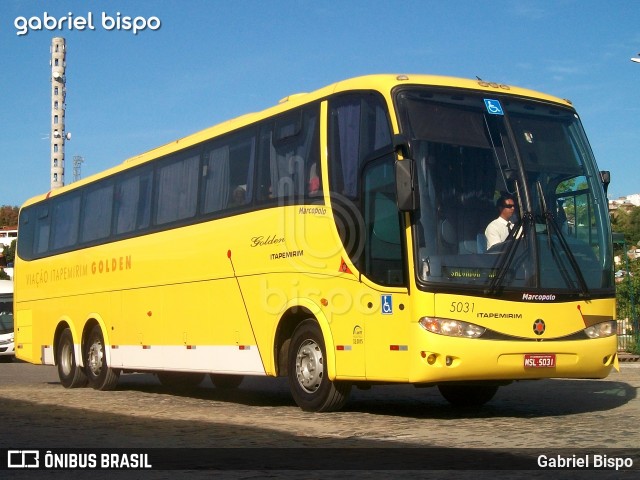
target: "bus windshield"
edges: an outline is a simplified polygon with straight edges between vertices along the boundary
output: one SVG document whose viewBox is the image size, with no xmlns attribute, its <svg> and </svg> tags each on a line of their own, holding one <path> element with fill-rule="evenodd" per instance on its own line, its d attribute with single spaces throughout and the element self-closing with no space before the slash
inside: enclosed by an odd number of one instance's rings
<svg viewBox="0 0 640 480">
<path fill-rule="evenodd" d="M 417 276 L 421 287 L 455 290 L 482 287 L 484 295 L 511 291 L 579 295 L 586 297 L 607 293 L 613 288 L 612 259 L 607 203 L 597 167 L 578 117 L 572 109 L 545 102 L 455 90 L 406 87 L 395 93 L 402 133 L 408 139 L 416 166 L 420 206 L 414 216 L 413 236 Z M 504 238 L 497 242 L 489 237 L 488 225 L 500 215 L 505 204 L 510 215 L 503 215 Z"/>
</svg>

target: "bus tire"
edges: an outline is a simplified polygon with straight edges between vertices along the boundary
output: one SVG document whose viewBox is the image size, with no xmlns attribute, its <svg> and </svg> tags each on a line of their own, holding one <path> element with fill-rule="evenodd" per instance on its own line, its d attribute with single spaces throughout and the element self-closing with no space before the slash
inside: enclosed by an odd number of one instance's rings
<svg viewBox="0 0 640 480">
<path fill-rule="evenodd" d="M 114 390 L 117 385 L 119 377 L 119 371 L 110 368 L 107 363 L 104 338 L 101 329 L 99 325 L 95 325 L 88 335 L 84 350 L 84 358 L 85 372 L 90 386 L 95 389 L 105 391 Z"/>
<path fill-rule="evenodd" d="M 221 389 L 234 389 L 239 387 L 245 377 L 241 375 L 221 374 L 210 374 L 211 381 L 216 388 Z"/>
<path fill-rule="evenodd" d="M 492 399 L 500 386 L 494 385 L 469 384 L 465 385 L 461 384 L 439 384 L 438 388 L 443 397 L 451 404 L 458 407 L 480 407 Z"/>
<path fill-rule="evenodd" d="M 196 372 L 178 372 L 167 371 L 163 372 L 158 372 L 157 376 L 161 384 L 165 387 L 178 390 L 191 390 L 196 388 L 205 378 L 205 374 Z"/>
<path fill-rule="evenodd" d="M 325 363 L 326 351 L 323 336 L 319 326 L 314 319 L 306 319 L 295 330 L 289 347 L 288 366 L 288 377 L 291 393 L 297 405 L 304 411 L 323 412 L 340 410 L 347 401 L 352 384 L 345 382 L 338 382 L 329 380 Z"/>
<path fill-rule="evenodd" d="M 66 388 L 77 388 L 86 386 L 88 381 L 83 369 L 76 364 L 75 355 L 75 348 L 71 331 L 69 328 L 65 328 L 60 335 L 57 345 L 56 352 L 56 362 L 59 378 L 62 386 Z"/>
</svg>

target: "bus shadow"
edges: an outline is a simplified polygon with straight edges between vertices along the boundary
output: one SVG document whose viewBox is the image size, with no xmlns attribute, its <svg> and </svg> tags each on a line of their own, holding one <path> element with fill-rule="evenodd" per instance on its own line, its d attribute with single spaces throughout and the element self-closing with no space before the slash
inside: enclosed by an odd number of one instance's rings
<svg viewBox="0 0 640 480">
<path fill-rule="evenodd" d="M 396 385 L 374 386 L 366 391 L 353 387 L 349 401 L 342 410 L 348 412 L 356 412 L 380 415 L 435 419 L 511 417 L 519 418 L 551 417 L 608 411 L 622 406 L 637 398 L 637 388 L 623 381 L 601 380 L 574 380 L 546 379 L 533 381 L 520 381 L 501 387 L 495 397 L 481 408 L 462 408 L 451 406 L 440 394 L 437 388 L 417 388 L 411 385 Z M 154 375 L 147 375 L 143 382 L 122 377 L 118 390 L 135 390 L 153 393 L 163 393 L 184 397 L 256 407 L 287 407 L 298 408 L 291 397 L 286 378 L 246 377 L 241 386 L 235 389 L 216 389 L 207 378 L 198 387 L 190 389 L 173 389 L 160 385 Z"/>
<path fill-rule="evenodd" d="M 122 375 L 118 386 L 118 390 L 136 391 L 169 394 L 174 396 L 219 402 L 234 403 L 247 406 L 269 406 L 273 407 L 288 406 L 296 407 L 289 391 L 285 378 L 246 377 L 238 388 L 215 388 L 208 377 L 198 386 L 187 388 L 168 387 L 161 384 L 155 375 L 151 374 L 143 375 Z"/>
<path fill-rule="evenodd" d="M 637 398 L 637 388 L 624 382 L 601 380 L 551 380 L 524 381 L 501 387 L 495 397 L 482 407 L 461 408 L 450 405 L 445 399 L 441 397 L 437 388 L 426 389 L 419 404 L 394 401 L 392 397 L 379 402 L 360 397 L 350 402 L 346 407 L 349 411 L 386 415 L 394 415 L 406 417 L 441 419 L 480 418 L 530 418 L 559 417 L 587 413 L 605 412 L 621 407 Z"/>
<path fill-rule="evenodd" d="M 228 471 L 241 470 L 243 475 L 230 478 L 281 478 L 277 470 L 287 471 L 286 478 L 336 478 L 330 473 L 336 470 L 347 470 L 351 478 L 377 478 L 370 470 L 432 470 L 439 471 L 452 468 L 472 471 L 479 465 L 490 465 L 494 469 L 530 469 L 536 466 L 532 452 L 466 448 L 444 447 L 425 443 L 419 446 L 412 443 L 367 438 L 305 435 L 259 426 L 259 421 L 249 425 L 226 423 L 223 419 L 199 421 L 149 417 L 58 405 L 43 405 L 23 400 L 4 399 L 3 403 L 4 425 L 13 435 L 0 438 L 0 448 L 41 450 L 41 463 L 44 459 L 44 449 L 51 449 L 58 456 L 61 444 L 67 452 L 100 455 L 128 450 L 147 454 L 155 472 L 137 471 L 127 478 L 168 478 L 189 470 L 190 476 L 201 471 L 208 478 L 214 476 L 225 477 Z M 35 478 L 86 478 L 86 472 L 76 477 L 73 471 L 65 470 L 63 475 L 55 476 L 56 471 L 35 471 Z M 92 472 L 92 478 L 114 478 L 113 470 Z M 495 478 L 495 474 L 484 476 L 474 473 L 472 478 Z M 250 469 L 261 471 L 260 476 L 249 474 Z M 388 478 L 387 472 L 378 478 Z M 296 470 L 300 476 L 291 476 Z"/>
</svg>

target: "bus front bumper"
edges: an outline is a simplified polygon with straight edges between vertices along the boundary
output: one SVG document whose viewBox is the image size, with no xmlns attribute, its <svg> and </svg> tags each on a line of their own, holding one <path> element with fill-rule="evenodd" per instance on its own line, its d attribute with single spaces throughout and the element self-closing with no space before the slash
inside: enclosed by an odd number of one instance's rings
<svg viewBox="0 0 640 480">
<path fill-rule="evenodd" d="M 504 381 L 526 379 L 557 378 L 604 378 L 618 365 L 616 336 L 578 341 L 551 341 L 541 342 L 522 340 L 501 341 L 450 337 L 439 335 L 437 341 L 426 341 L 412 350 L 417 357 L 412 363 L 415 367 L 410 374 L 410 383 L 434 383 L 446 381 L 472 381 L 495 380 Z M 426 333 L 430 337 L 436 334 Z"/>
</svg>

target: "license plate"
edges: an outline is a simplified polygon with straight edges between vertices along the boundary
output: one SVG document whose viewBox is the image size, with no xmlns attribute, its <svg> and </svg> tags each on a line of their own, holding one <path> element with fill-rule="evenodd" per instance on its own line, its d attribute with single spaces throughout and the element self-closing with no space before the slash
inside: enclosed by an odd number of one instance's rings
<svg viewBox="0 0 640 480">
<path fill-rule="evenodd" d="M 524 354 L 524 368 L 552 368 L 556 366 L 556 354 Z"/>
</svg>

